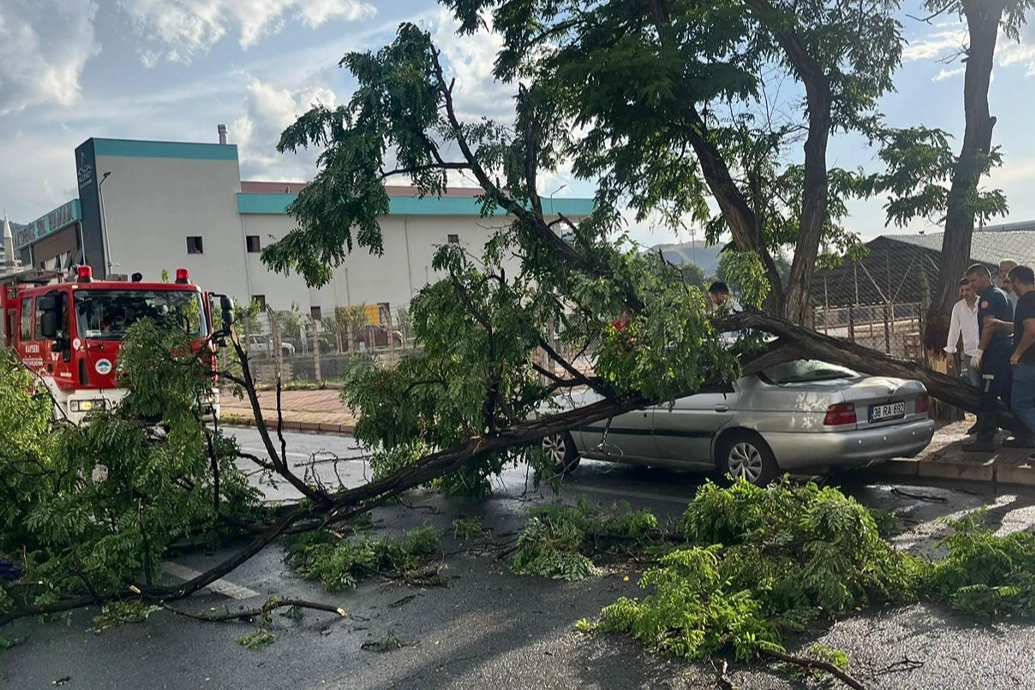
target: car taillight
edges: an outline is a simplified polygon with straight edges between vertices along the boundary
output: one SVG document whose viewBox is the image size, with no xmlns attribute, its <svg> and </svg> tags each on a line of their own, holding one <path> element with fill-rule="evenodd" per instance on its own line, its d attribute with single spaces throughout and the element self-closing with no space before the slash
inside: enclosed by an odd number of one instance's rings
<svg viewBox="0 0 1035 690">
<path fill-rule="evenodd" d="M 915 412 L 919 414 L 925 414 L 929 413 L 930 407 L 930 400 L 928 395 L 922 395 L 917 399 L 916 403 Z"/>
<path fill-rule="evenodd" d="M 828 406 L 824 421 L 824 426 L 837 426 L 857 423 L 857 418 L 854 403 L 841 403 Z"/>
</svg>

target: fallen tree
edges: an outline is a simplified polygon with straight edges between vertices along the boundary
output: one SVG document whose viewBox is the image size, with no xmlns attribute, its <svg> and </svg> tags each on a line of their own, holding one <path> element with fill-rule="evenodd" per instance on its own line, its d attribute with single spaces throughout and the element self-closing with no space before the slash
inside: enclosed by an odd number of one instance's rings
<svg viewBox="0 0 1035 690">
<path fill-rule="evenodd" d="M 746 370 L 752 371 L 783 361 L 804 358 L 811 358 L 845 366 L 856 371 L 877 376 L 889 376 L 922 381 L 932 396 L 954 406 L 973 412 L 981 411 L 981 399 L 976 389 L 956 378 L 931 370 L 917 363 L 895 359 L 881 352 L 804 328 L 782 319 L 757 312 L 742 312 L 723 320 L 715 326 L 723 331 L 758 330 L 776 337 L 767 347 L 766 352 L 747 365 Z M 1007 406 L 1000 402 L 997 406 L 997 417 L 1001 427 L 1019 432 L 1023 427 Z"/>
</svg>

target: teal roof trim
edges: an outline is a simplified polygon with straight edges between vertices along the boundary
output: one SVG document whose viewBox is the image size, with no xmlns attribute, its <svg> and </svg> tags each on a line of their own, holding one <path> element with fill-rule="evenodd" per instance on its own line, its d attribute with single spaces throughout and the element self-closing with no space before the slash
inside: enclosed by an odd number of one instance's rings
<svg viewBox="0 0 1035 690">
<path fill-rule="evenodd" d="M 78 198 L 69 201 L 23 227 L 14 233 L 14 246 L 16 250 L 22 249 L 74 223 L 82 220 L 81 204 Z"/>
<path fill-rule="evenodd" d="M 155 158 L 205 160 L 238 161 L 238 152 L 236 145 L 176 142 L 150 141 L 94 138 L 95 156 Z"/>
<path fill-rule="evenodd" d="M 476 197 L 412 197 L 391 197 L 389 215 L 464 215 L 479 216 L 481 212 L 481 205 Z M 298 196 L 293 194 L 237 193 L 238 212 L 243 215 L 267 215 L 286 214 L 287 207 Z M 594 209 L 594 200 L 567 198 L 542 201 L 546 215 L 558 213 L 573 216 L 583 216 L 591 214 Z"/>
</svg>

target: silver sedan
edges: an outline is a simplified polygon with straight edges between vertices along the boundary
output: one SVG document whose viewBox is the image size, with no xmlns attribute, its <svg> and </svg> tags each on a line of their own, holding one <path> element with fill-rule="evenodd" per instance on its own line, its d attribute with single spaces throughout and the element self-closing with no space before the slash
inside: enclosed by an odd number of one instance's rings
<svg viewBox="0 0 1035 690">
<path fill-rule="evenodd" d="M 891 458 L 915 456 L 930 444 L 934 431 L 926 388 L 918 381 L 863 375 L 839 366 L 812 360 L 795 360 L 740 379 L 733 384 L 700 392 L 667 404 L 636 411 L 571 431 L 543 438 L 542 448 L 558 470 L 568 472 L 576 467 L 580 458 L 682 469 L 714 470 L 761 485 L 767 484 L 781 474 L 865 466 Z M 561 403 L 565 407 L 580 407 L 600 399 L 594 392 L 578 392 Z"/>
</svg>

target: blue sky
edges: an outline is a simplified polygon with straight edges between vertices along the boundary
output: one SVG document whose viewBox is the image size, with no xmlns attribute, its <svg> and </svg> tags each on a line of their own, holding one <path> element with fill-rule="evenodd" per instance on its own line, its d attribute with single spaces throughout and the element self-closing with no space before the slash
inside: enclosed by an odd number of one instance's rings
<svg viewBox="0 0 1035 690">
<path fill-rule="evenodd" d="M 0 204 L 15 221 L 28 222 L 75 196 L 73 148 L 90 136 L 215 142 L 217 123 L 228 125 L 231 142 L 239 145 L 244 179 L 304 180 L 313 174 L 315 155 L 281 156 L 273 149 L 281 131 L 314 102 L 340 103 L 348 99 L 354 84 L 336 62 L 349 50 L 377 48 L 390 41 L 399 21 L 417 21 L 432 30 L 458 82 L 458 104 L 468 116 L 507 117 L 509 88 L 492 82 L 490 72 L 497 41 L 494 36 L 457 37 L 450 17 L 431 0 L 34 0 L 4 0 L 0 6 Z M 962 65 L 939 62 L 938 58 L 963 44 L 964 26 L 951 16 L 931 25 L 908 19 L 906 13 L 921 14 L 920 0 L 904 0 L 902 20 L 910 42 L 897 80 L 898 90 L 881 105 L 891 125 L 926 124 L 962 136 Z M 1035 141 L 1028 129 L 1035 106 L 1035 29 L 1028 27 L 1019 44 L 1002 40 L 994 77 L 991 111 L 1000 118 L 995 137 L 1007 160 L 988 184 L 1005 189 L 1011 209 L 1008 221 L 1035 219 Z M 834 138 L 829 152 L 831 165 L 874 168 L 876 155 L 856 138 Z M 854 205 L 848 226 L 868 238 L 897 229 L 885 229 L 880 198 Z M 563 170 L 542 179 L 542 191 L 563 196 L 591 196 L 593 183 L 574 180 Z M 647 222 L 630 227 L 634 239 L 650 244 L 690 239 L 686 231 L 674 232 Z M 920 221 L 907 230 L 937 231 L 937 226 Z"/>
</svg>

